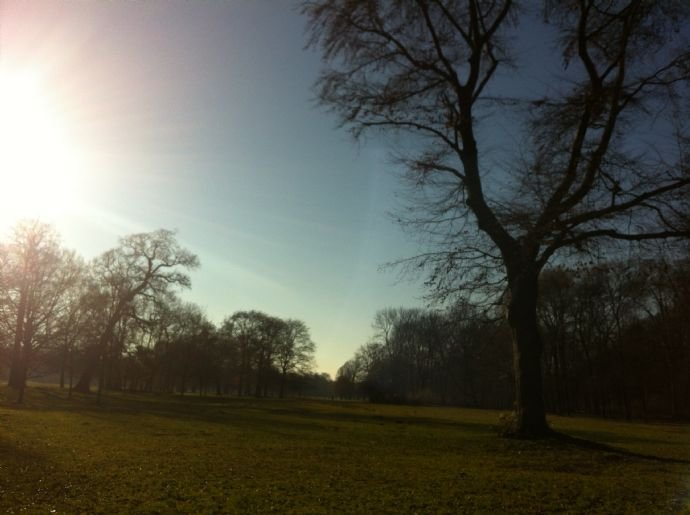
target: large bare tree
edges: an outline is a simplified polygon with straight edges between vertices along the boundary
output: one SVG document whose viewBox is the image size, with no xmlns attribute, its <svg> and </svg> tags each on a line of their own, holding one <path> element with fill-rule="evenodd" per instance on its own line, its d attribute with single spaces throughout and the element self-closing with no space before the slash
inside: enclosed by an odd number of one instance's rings
<svg viewBox="0 0 690 515">
<path fill-rule="evenodd" d="M 439 246 L 412 261 L 428 272 L 428 283 L 438 297 L 467 293 L 478 299 L 500 294 L 512 330 L 516 389 L 516 434 L 523 436 L 549 435 L 543 400 L 541 361 L 542 344 L 536 316 L 539 273 L 549 261 L 614 243 L 688 237 L 687 204 L 690 182 L 688 143 L 690 57 L 687 26 L 690 4 L 678 1 L 634 0 L 580 0 L 546 1 L 538 13 L 521 10 L 510 0 L 314 0 L 302 4 L 309 21 L 310 45 L 321 50 L 325 66 L 316 84 L 317 96 L 358 137 L 373 130 L 394 133 L 405 148 L 398 154 L 419 194 L 422 210 L 408 220 Z M 519 56 L 523 62 L 543 58 L 550 48 L 564 65 L 558 74 L 547 71 L 539 78 L 544 86 L 533 96 L 515 94 L 522 86 L 514 77 L 515 50 L 529 46 L 539 52 Z M 509 124 L 513 137 L 487 141 L 493 127 Z M 540 73 L 533 62 L 529 73 Z M 500 152 L 486 150 L 501 145 Z"/>
<path fill-rule="evenodd" d="M 56 337 L 56 328 L 68 306 L 72 291 L 78 283 L 83 272 L 83 263 L 75 254 L 60 247 L 58 234 L 52 226 L 35 220 L 27 220 L 17 224 L 8 243 L 0 246 L 2 269 L 0 273 L 0 325 L 6 334 L 14 335 L 8 384 L 17 391 L 17 401 L 22 402 L 29 373 L 35 367 L 39 351 L 45 351 Z"/>
<path fill-rule="evenodd" d="M 185 270 L 193 270 L 199 266 L 198 258 L 178 243 L 172 231 L 162 229 L 148 233 L 134 234 L 121 238 L 119 246 L 104 253 L 93 261 L 92 268 L 92 281 L 90 298 L 100 325 L 98 340 L 89 350 L 86 366 L 74 390 L 85 392 L 89 391 L 93 375 L 98 372 L 99 380 L 98 394 L 99 398 L 104 385 L 104 367 L 109 347 L 113 342 L 118 325 L 128 318 L 137 316 L 137 304 L 151 302 L 170 295 L 174 288 L 188 288 L 192 284 Z"/>
</svg>

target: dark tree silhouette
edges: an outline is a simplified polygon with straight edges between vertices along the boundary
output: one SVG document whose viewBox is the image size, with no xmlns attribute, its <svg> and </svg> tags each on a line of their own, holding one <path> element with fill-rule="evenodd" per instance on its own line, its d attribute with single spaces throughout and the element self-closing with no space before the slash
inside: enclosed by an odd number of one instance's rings
<svg viewBox="0 0 690 515">
<path fill-rule="evenodd" d="M 10 329 L 14 334 L 8 384 L 17 391 L 17 401 L 22 402 L 28 374 L 35 361 L 35 352 L 50 343 L 55 337 L 55 327 L 68 307 L 71 290 L 78 282 L 82 269 L 82 264 L 75 254 L 60 247 L 58 234 L 52 226 L 36 221 L 24 221 L 15 227 L 11 241 L 0 248 L 3 264 L 0 296 L 1 316 L 5 326 L 11 325 Z"/>
<path fill-rule="evenodd" d="M 173 287 L 190 287 L 190 279 L 183 270 L 196 268 L 199 263 L 196 256 L 180 246 L 175 239 L 173 232 L 163 229 L 149 233 L 135 234 L 122 238 L 119 246 L 106 252 L 94 261 L 92 271 L 94 277 L 91 294 L 92 302 L 100 308 L 102 321 L 97 344 L 91 350 L 91 356 L 79 381 L 75 387 L 76 391 L 89 392 L 92 376 L 99 371 L 99 399 L 104 383 L 104 368 L 107 351 L 113 340 L 118 324 L 128 317 L 135 316 L 134 304 L 136 300 L 150 300 L 167 295 Z"/>
<path fill-rule="evenodd" d="M 302 320 L 289 319 L 284 321 L 282 331 L 275 350 L 275 362 L 280 372 L 281 377 L 280 381 L 279 396 L 284 398 L 287 377 L 289 373 L 298 371 L 304 373 L 309 372 L 314 359 L 315 345 L 311 338 L 307 325 Z"/>
<path fill-rule="evenodd" d="M 420 192 L 421 208 L 408 222 L 425 232 L 441 247 L 410 261 L 428 271 L 431 290 L 440 298 L 467 292 L 485 300 L 493 293 L 502 296 L 512 334 L 516 393 L 516 434 L 530 438 L 549 434 L 542 390 L 542 343 L 537 320 L 538 278 L 550 259 L 617 241 L 642 241 L 689 236 L 686 212 L 690 180 L 688 165 L 688 88 L 690 65 L 686 28 L 690 7 L 684 2 L 576 0 L 545 3 L 542 22 L 519 11 L 511 0 L 316 0 L 302 4 L 309 21 L 310 45 L 321 49 L 326 65 L 315 87 L 319 98 L 357 137 L 374 129 L 397 134 L 406 149 L 400 158 Z M 526 30 L 554 36 L 531 47 L 557 49 L 564 64 L 561 76 L 545 75 L 546 89 L 532 98 L 515 98 L 514 88 L 499 76 L 511 63 L 514 45 L 506 37 L 523 35 L 520 23 L 529 23 Z M 479 127 L 492 119 L 502 122 L 515 116 L 513 146 L 503 150 L 503 165 L 478 144 Z"/>
</svg>

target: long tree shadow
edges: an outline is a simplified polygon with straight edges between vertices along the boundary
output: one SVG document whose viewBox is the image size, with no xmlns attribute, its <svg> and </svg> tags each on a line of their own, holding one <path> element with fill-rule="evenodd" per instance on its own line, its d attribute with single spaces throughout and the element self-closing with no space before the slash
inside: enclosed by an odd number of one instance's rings
<svg viewBox="0 0 690 515">
<path fill-rule="evenodd" d="M 690 465 L 690 459 L 664 457 L 635 452 L 608 444 L 562 433 L 554 432 L 550 439 L 557 444 L 566 447 L 590 450 L 603 452 L 622 457 L 645 460 L 663 463 Z"/>
<path fill-rule="evenodd" d="M 440 428 L 456 428 L 476 434 L 493 433 L 494 426 L 487 421 L 449 419 L 429 417 L 419 414 L 340 410 L 341 406 L 324 403 L 305 406 L 304 401 L 260 399 L 250 397 L 178 396 L 165 394 L 107 393 L 103 395 L 101 404 L 96 404 L 93 395 L 75 394 L 68 399 L 65 392 L 52 388 L 35 388 L 25 404 L 5 403 L 4 407 L 9 409 L 74 412 L 89 416 L 118 422 L 117 418 L 110 418 L 114 414 L 131 416 L 150 415 L 179 420 L 193 420 L 217 424 L 237 424 L 263 431 L 313 429 L 318 425 L 326 428 L 346 423 L 378 426 Z M 123 424 L 130 423 L 122 419 Z"/>
<path fill-rule="evenodd" d="M 282 401 L 236 397 L 181 397 L 169 395 L 138 394 L 109 394 L 105 396 L 103 405 L 95 405 L 92 396 L 76 395 L 70 399 L 58 390 L 41 388 L 36 391 L 31 401 L 24 405 L 6 403 L 5 408 L 74 411 L 105 418 L 114 413 L 133 415 L 146 414 L 181 420 L 195 420 L 221 424 L 235 423 L 265 431 L 276 429 L 277 421 L 283 428 L 304 429 L 313 429 L 315 423 L 335 424 L 348 423 L 360 424 L 421 426 L 431 428 L 457 428 L 477 434 L 496 431 L 497 426 L 486 421 L 449 419 L 426 417 L 419 414 L 360 412 L 322 409 L 317 405 L 306 407 L 300 402 Z M 690 465 L 690 459 L 659 456 L 637 452 L 582 436 L 555 432 L 549 437 L 542 440 L 542 444 L 564 448 L 583 449 L 605 453 L 622 458 L 638 459 L 662 463 Z"/>
</svg>

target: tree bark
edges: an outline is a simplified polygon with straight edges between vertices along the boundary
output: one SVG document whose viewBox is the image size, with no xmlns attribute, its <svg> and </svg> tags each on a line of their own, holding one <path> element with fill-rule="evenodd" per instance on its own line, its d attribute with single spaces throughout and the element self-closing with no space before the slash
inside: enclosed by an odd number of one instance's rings
<svg viewBox="0 0 690 515">
<path fill-rule="evenodd" d="M 520 271 L 509 278 L 510 291 L 511 295 L 508 308 L 508 320 L 511 330 L 513 348 L 516 403 L 515 407 L 516 419 L 513 430 L 514 436 L 529 438 L 549 436 L 552 432 L 546 421 L 541 365 L 542 343 L 537 320 L 538 272 L 528 268 Z"/>
</svg>

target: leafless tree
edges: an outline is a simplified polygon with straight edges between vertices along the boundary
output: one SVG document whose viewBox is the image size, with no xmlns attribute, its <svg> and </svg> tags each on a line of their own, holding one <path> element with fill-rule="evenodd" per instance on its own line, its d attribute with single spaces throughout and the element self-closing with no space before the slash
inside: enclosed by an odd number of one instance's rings
<svg viewBox="0 0 690 515">
<path fill-rule="evenodd" d="M 167 296 L 174 287 L 190 287 L 191 281 L 185 270 L 193 269 L 200 265 L 197 257 L 179 245 L 171 231 L 161 229 L 150 233 L 135 234 L 122 238 L 119 246 L 106 252 L 96 259 L 92 266 L 93 278 L 91 296 L 93 304 L 98 306 L 101 314 L 101 328 L 97 344 L 92 348 L 91 357 L 74 390 L 88 392 L 94 373 L 99 372 L 99 398 L 104 385 L 104 369 L 106 352 L 113 341 L 118 324 L 128 317 L 136 317 L 135 301 L 141 302 Z"/>
<path fill-rule="evenodd" d="M 540 17 L 519 9 L 512 0 L 313 0 L 302 4 L 309 21 L 310 45 L 321 50 L 326 64 L 316 84 L 317 97 L 358 137 L 375 129 L 394 134 L 407 150 L 399 156 L 419 194 L 421 210 L 406 220 L 438 245 L 410 262 L 428 272 L 428 284 L 438 298 L 461 294 L 483 299 L 502 295 L 512 333 L 516 392 L 516 434 L 526 437 L 548 435 L 542 388 L 541 356 L 542 346 L 536 315 L 539 273 L 551 259 L 617 242 L 688 237 L 687 208 L 690 179 L 688 162 L 690 57 L 687 27 L 690 5 L 685 2 L 659 2 L 655 0 L 568 0 L 545 3 Z M 557 51 L 564 65 L 561 75 L 542 77 L 550 85 L 533 97 L 517 97 L 501 73 L 515 66 L 513 51 L 524 30 L 544 32 L 544 39 L 531 46 Z M 486 151 L 489 141 L 478 142 L 480 129 L 510 120 L 515 133 L 512 146 L 502 149 L 503 164 Z"/>
<path fill-rule="evenodd" d="M 83 263 L 75 254 L 60 247 L 59 238 L 53 226 L 37 221 L 23 221 L 15 227 L 11 240 L 0 249 L 4 261 L 2 286 L 0 290 L 3 322 L 14 336 L 12 350 L 9 383 L 17 392 L 17 402 L 22 402 L 30 369 L 36 365 L 36 353 L 50 345 L 55 338 L 60 318 L 69 305 L 70 293 L 78 282 L 83 271 Z"/>
<path fill-rule="evenodd" d="M 280 372 L 281 377 L 280 382 L 279 396 L 283 399 L 285 392 L 287 374 L 296 371 L 304 373 L 310 371 L 314 360 L 315 345 L 311 338 L 308 327 L 303 321 L 294 319 L 289 319 L 284 321 L 282 331 L 278 343 L 276 347 L 274 360 Z"/>
</svg>

